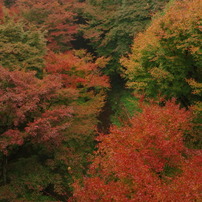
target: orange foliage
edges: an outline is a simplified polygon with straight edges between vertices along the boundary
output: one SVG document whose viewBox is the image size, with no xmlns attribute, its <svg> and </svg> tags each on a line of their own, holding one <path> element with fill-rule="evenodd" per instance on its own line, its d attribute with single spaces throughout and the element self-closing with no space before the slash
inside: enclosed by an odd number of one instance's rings
<svg viewBox="0 0 202 202">
<path fill-rule="evenodd" d="M 185 147 L 183 140 L 183 135 L 190 130 L 192 126 L 189 122 L 192 118 L 191 112 L 180 108 L 172 101 L 168 101 L 164 107 L 152 104 L 147 106 L 142 106 L 142 112 L 130 120 L 130 126 L 120 128 L 112 127 L 110 135 L 101 135 L 96 139 L 99 141 L 98 150 L 88 173 L 89 177 L 84 177 L 82 186 L 78 181 L 74 185 L 75 190 L 73 200 L 80 201 L 152 201 L 181 201 L 189 201 L 201 199 L 202 183 L 202 176 L 201 172 L 202 166 L 202 151 L 197 152 L 189 150 Z"/>
<path fill-rule="evenodd" d="M 102 75 L 99 66 L 95 63 L 92 62 L 93 58 L 84 51 L 76 51 L 75 54 L 68 52 L 64 54 L 57 54 L 51 53 L 47 56 L 46 60 L 47 62 L 46 66 L 46 70 L 48 74 L 52 74 L 59 75 L 62 79 L 63 84 L 65 88 L 68 88 L 70 94 L 74 95 L 74 100 L 71 101 L 78 119 L 74 121 L 76 121 L 75 125 L 73 125 L 77 127 L 72 128 L 73 133 L 82 134 L 89 134 L 89 132 L 95 129 L 96 117 L 100 111 L 104 103 L 105 94 L 103 89 L 109 87 L 108 77 Z"/>
<path fill-rule="evenodd" d="M 63 54 L 59 54 L 49 53 L 49 54 L 46 59 L 47 61 L 46 68 L 47 72 L 52 73 L 57 73 L 61 74 L 64 80 L 66 87 L 71 87 L 69 86 L 76 88 L 80 85 L 81 85 L 86 88 L 94 87 L 109 87 L 108 81 L 108 77 L 103 75 L 101 75 L 101 68 L 99 67 L 103 67 L 103 63 L 99 66 L 95 63 L 92 62 L 93 58 L 91 56 L 80 50 L 81 51 L 76 51 L 74 55 L 72 52 L 68 52 Z M 80 52 L 83 55 L 79 56 Z M 97 60 L 99 61 L 99 57 Z"/>
</svg>

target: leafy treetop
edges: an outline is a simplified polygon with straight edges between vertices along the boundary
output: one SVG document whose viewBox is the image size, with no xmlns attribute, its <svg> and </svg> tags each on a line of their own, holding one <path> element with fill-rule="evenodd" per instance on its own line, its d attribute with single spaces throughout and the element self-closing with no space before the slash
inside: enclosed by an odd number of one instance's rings
<svg viewBox="0 0 202 202">
<path fill-rule="evenodd" d="M 125 77 L 128 81 L 128 86 L 136 91 L 136 93 L 142 93 L 149 97 L 157 97 L 159 94 L 168 98 L 176 97 L 181 104 L 186 107 L 201 99 L 200 94 L 194 94 L 191 92 L 195 89 L 188 80 L 192 80 L 200 85 L 202 81 L 201 44 L 201 28 L 200 24 L 201 16 L 201 0 L 191 1 L 176 1 L 166 10 L 164 15 L 153 20 L 150 27 L 144 32 L 139 34 L 135 39 L 131 54 L 126 58 L 122 59 L 122 63 L 125 68 L 124 71 Z"/>
<path fill-rule="evenodd" d="M 201 196 L 201 188 L 202 178 L 201 171 L 202 154 L 200 150 L 196 151 L 188 150 L 185 146 L 183 140 L 184 133 L 191 129 L 190 121 L 192 118 L 191 112 L 184 109 L 180 109 L 178 104 L 177 106 L 174 101 L 168 101 L 163 108 L 155 104 L 141 106 L 142 112 L 130 120 L 130 125 L 120 128 L 112 127 L 110 135 L 101 135 L 96 139 L 100 142 L 87 176 L 84 177 L 82 183 L 76 182 L 74 185 L 74 195 L 73 200 L 82 201 L 150 201 L 183 201 L 200 200 Z"/>
</svg>

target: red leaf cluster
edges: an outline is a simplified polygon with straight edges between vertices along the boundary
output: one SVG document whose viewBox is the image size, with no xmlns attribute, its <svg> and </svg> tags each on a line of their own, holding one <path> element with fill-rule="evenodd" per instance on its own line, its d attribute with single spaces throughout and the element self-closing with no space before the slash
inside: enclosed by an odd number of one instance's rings
<svg viewBox="0 0 202 202">
<path fill-rule="evenodd" d="M 131 126 L 120 128 L 112 127 L 110 135 L 101 135 L 96 139 L 100 141 L 97 152 L 89 171 L 89 177 L 84 177 L 83 186 L 76 182 L 74 196 L 76 200 L 81 201 L 172 201 L 190 201 L 196 199 L 200 199 L 202 187 L 201 188 L 202 180 L 201 167 L 202 154 L 200 151 L 197 153 L 187 149 L 184 144 L 183 139 L 183 135 L 191 129 L 191 125 L 190 121 L 192 117 L 191 112 L 180 108 L 172 101 L 168 101 L 164 107 L 159 106 L 154 104 L 142 107 L 142 112 L 130 120 Z"/>
<path fill-rule="evenodd" d="M 69 87 L 78 88 L 79 85 L 82 85 L 82 88 L 99 87 L 109 87 L 108 77 L 104 75 L 101 75 L 100 68 L 97 64 L 92 62 L 92 58 L 91 57 L 87 55 L 85 57 L 85 55 L 81 58 L 77 56 L 75 56 L 72 52 L 68 52 L 64 54 L 59 54 L 49 53 L 49 54 L 46 59 L 47 62 L 46 67 L 47 72 L 50 73 L 60 74 L 66 87 Z"/>
<path fill-rule="evenodd" d="M 75 13 L 73 11 L 76 6 L 75 2 L 71 0 L 65 1 L 65 2 L 57 0 L 18 0 L 15 5 L 16 9 L 25 20 L 34 24 L 39 28 L 47 32 L 47 38 L 50 50 L 60 50 L 64 48 L 63 46 L 70 47 L 70 41 L 73 40 L 73 36 L 77 31 L 77 26 L 74 22 Z"/>
<path fill-rule="evenodd" d="M 17 144 L 22 145 L 24 136 L 30 136 L 37 137 L 39 142 L 44 141 L 51 139 L 51 138 L 55 140 L 59 136 L 59 132 L 65 130 L 70 124 L 70 119 L 73 112 L 72 108 L 66 105 L 54 106 L 53 102 L 58 99 L 58 94 L 62 87 L 61 78 L 55 75 L 50 75 L 41 80 L 35 77 L 35 73 L 33 72 L 14 71 L 10 72 L 6 69 L 0 66 L 1 75 L 0 73 L 0 113 L 2 128 L 2 133 L 1 137 L 10 137 L 5 140 L 1 140 L 2 145 L 1 148 L 3 151 L 9 145 Z M 59 94 L 64 98 L 70 95 L 63 95 Z"/>
<path fill-rule="evenodd" d="M 64 106 L 60 106 L 60 107 L 53 110 L 48 110 L 44 113 L 40 115 L 42 116 L 38 118 L 33 122 L 28 124 L 28 127 L 25 128 L 26 132 L 30 135 L 36 137 L 39 142 L 46 142 L 51 140 L 52 138 L 55 144 L 57 138 L 57 143 L 60 143 L 64 138 L 63 134 L 62 132 L 66 130 L 70 126 L 70 122 L 69 118 L 73 116 L 70 114 L 74 112 L 71 108 Z M 68 120 L 69 121 L 64 121 L 64 120 Z"/>
<path fill-rule="evenodd" d="M 1 134 L 0 147 L 0 151 L 3 151 L 5 155 L 6 154 L 8 153 L 7 151 L 7 147 L 11 145 L 22 145 L 24 142 L 24 134 L 19 131 L 20 130 L 15 129 L 15 130 L 10 129 L 5 132 L 6 133 Z"/>
</svg>

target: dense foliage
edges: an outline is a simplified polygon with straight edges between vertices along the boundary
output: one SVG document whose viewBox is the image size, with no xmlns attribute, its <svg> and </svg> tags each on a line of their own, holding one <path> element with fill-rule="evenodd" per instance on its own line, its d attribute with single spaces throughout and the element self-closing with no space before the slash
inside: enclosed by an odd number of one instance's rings
<svg viewBox="0 0 202 202">
<path fill-rule="evenodd" d="M 197 82 L 199 86 L 202 80 L 201 33 L 201 10 L 202 8 L 200 0 L 195 1 L 180 1 L 174 4 L 167 9 L 165 14 L 156 19 L 153 20 L 149 28 L 145 32 L 140 34 L 136 37 L 132 48 L 132 52 L 129 56 L 129 58 L 123 59 L 122 63 L 126 68 L 125 72 L 129 87 L 135 89 L 136 92 L 145 94 L 150 97 L 155 97 L 160 95 L 169 98 L 175 97 L 185 108 L 197 101 L 201 100 L 201 95 L 193 94 L 193 88 L 189 81 Z"/>
<path fill-rule="evenodd" d="M 44 0 L 18 0 L 15 5 L 16 11 L 18 15 L 20 15 L 25 22 L 29 22 L 37 26 L 41 30 L 47 32 L 46 37 L 48 41 L 48 47 L 55 51 L 63 51 L 67 50 L 71 48 L 71 40 L 73 40 L 73 36 L 77 31 L 78 26 L 74 23 L 75 17 L 74 7 L 76 7 L 76 1 L 70 0 L 48 0 L 50 1 Z"/>
<path fill-rule="evenodd" d="M 106 71 L 110 74 L 117 71 L 119 64 L 118 64 L 120 56 L 126 54 L 130 49 L 130 45 L 132 44 L 133 38 L 138 32 L 142 31 L 151 19 L 155 12 L 156 12 L 164 7 L 167 0 L 154 0 L 150 1 L 146 0 L 141 1 L 125 0 L 115 0 L 111 1 L 97 0 L 87 0 L 85 5 L 84 14 L 85 23 L 82 27 L 82 31 L 84 32 L 84 36 L 89 39 L 96 52 L 100 56 L 111 57 L 111 62 Z"/>
<path fill-rule="evenodd" d="M 134 117 L 130 120 L 130 125 L 120 128 L 112 127 L 110 135 L 101 135 L 96 139 L 101 142 L 98 146 L 98 150 L 88 173 L 88 177 L 84 177 L 83 185 L 80 185 L 79 182 L 75 183 L 74 199 L 77 201 L 164 201 L 185 201 L 200 200 L 202 196 L 201 193 L 202 175 L 199 173 L 202 168 L 202 153 L 190 150 L 185 147 L 183 140 L 183 134 L 191 129 L 190 119 L 192 114 L 184 109 L 180 109 L 173 101 L 169 101 L 163 108 L 155 104 L 141 106 L 142 112 Z"/>
<path fill-rule="evenodd" d="M 46 44 L 43 33 L 42 33 L 32 26 L 27 31 L 25 24 L 20 21 L 16 21 L 14 17 L 10 15 L 8 10 L 0 8 L 2 9 L 2 15 L 0 18 L 0 50 L 1 54 L 0 57 L 1 61 L 1 65 L 12 70 L 16 69 L 21 70 L 35 70 L 41 73 L 44 66 L 44 60 L 43 58 L 45 54 L 46 50 Z"/>
<path fill-rule="evenodd" d="M 124 201 L 201 201 L 202 181 L 201 169 L 202 161 L 201 115 L 202 111 L 201 98 L 201 28 L 201 0 L 172 0 L 166 6 L 167 0 L 146 0 L 140 1 L 124 0 L 0 0 L 0 202 L 17 201 Z"/>
<path fill-rule="evenodd" d="M 81 175 L 87 162 L 86 159 L 87 154 L 93 149 L 95 129 L 98 114 L 104 103 L 104 90 L 109 86 L 107 76 L 101 76 L 100 69 L 104 67 L 107 62 L 101 58 L 94 60 L 92 56 L 84 51 L 71 52 L 56 54 L 49 51 L 45 56 L 46 50 L 46 46 L 43 33 L 30 25 L 26 26 L 11 12 L 7 10 L 7 14 L 1 16 L 1 53 L 0 98 L 0 116 L 1 134 L 0 139 L 1 179 L 0 200 L 42 200 L 58 198 L 61 200 L 67 199 L 70 191 L 68 183 L 72 181 L 73 176 Z"/>
<path fill-rule="evenodd" d="M 131 94 L 131 90 L 126 90 L 124 86 L 126 82 L 119 76 L 121 65 L 119 61 L 121 57 L 129 52 L 133 41 L 133 37 L 137 35 L 137 33 L 144 30 L 154 15 L 164 7 L 169 0 L 148 0 L 137 1 L 131 0 L 114 0 L 110 1 L 100 0 L 87 0 L 84 4 L 84 8 L 81 13 L 81 24 L 79 30 L 79 34 L 83 36 L 87 41 L 91 48 L 90 51 L 99 56 L 109 57 L 109 64 L 103 69 L 104 73 L 110 76 L 110 78 L 112 89 L 109 94 L 106 106 L 111 106 L 110 122 L 121 125 L 119 118 L 119 115 L 123 119 L 127 119 L 128 115 L 133 113 L 133 102 L 134 98 Z"/>
</svg>

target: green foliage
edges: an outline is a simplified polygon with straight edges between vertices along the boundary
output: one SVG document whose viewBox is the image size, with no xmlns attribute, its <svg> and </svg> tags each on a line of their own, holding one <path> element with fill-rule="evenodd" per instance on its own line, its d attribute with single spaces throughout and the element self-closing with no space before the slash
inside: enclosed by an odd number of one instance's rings
<svg viewBox="0 0 202 202">
<path fill-rule="evenodd" d="M 77 26 L 75 22 L 75 7 L 77 7 L 78 2 L 74 0 L 48 0 L 50 1 L 44 0 L 18 0 L 15 5 L 17 13 L 21 18 L 24 22 L 28 22 L 36 26 L 39 30 L 46 31 L 45 38 L 46 36 L 48 46 L 52 51 L 59 52 L 63 52 L 73 48 L 71 46 L 71 41 L 74 39 L 73 35 L 77 33 Z"/>
<path fill-rule="evenodd" d="M 112 104 L 113 102 L 112 109 L 114 113 L 111 117 L 111 123 L 117 126 L 122 126 L 127 123 L 129 119 L 133 116 L 135 112 L 139 111 L 138 103 L 138 99 L 134 96 L 133 96 L 131 91 L 129 90 L 121 89 L 123 90 L 118 89 L 120 90 L 116 92 L 113 92 L 113 95 L 110 95 L 111 99 L 110 100 Z"/>
<path fill-rule="evenodd" d="M 34 70 L 38 72 L 38 76 L 42 74 L 42 69 L 44 66 L 44 60 L 43 58 L 45 54 L 46 50 L 46 45 L 44 37 L 42 33 L 38 31 L 33 27 L 27 30 L 22 22 L 14 20 L 13 18 L 8 15 L 5 15 L 1 22 L 0 27 L 0 53 L 1 51 L 0 58 L 0 65 L 7 68 L 11 70 Z"/>
<path fill-rule="evenodd" d="M 198 197 L 199 184 L 200 180 L 196 172 L 202 168 L 199 166 L 201 154 L 185 148 L 183 137 L 189 148 L 197 149 L 201 147 L 201 139 L 198 135 L 201 130 L 201 80 L 202 76 L 201 67 L 201 57 L 200 0 L 176 2 L 171 1 L 163 12 L 153 19 L 150 27 L 142 34 L 137 34 L 145 29 L 155 13 L 162 9 L 169 0 L 85 0 L 0 0 L 8 9 L 0 7 L 0 144 L 0 201 L 67 201 L 73 192 L 72 182 L 76 179 L 80 180 L 84 174 L 92 176 L 84 179 L 84 189 L 75 183 L 76 196 L 79 201 L 97 201 L 102 200 L 127 201 L 137 197 L 139 201 L 172 201 L 182 196 L 184 202 Z M 191 125 L 191 111 L 181 109 L 172 102 L 167 102 L 162 101 L 160 105 L 153 104 L 149 106 L 144 105 L 138 98 L 141 93 L 153 98 L 163 95 L 167 98 L 175 97 L 187 108 L 191 105 L 196 116 Z M 111 123 L 119 127 L 112 127 L 111 134 L 101 135 L 95 140 L 97 133 L 98 116 L 105 102 L 106 96 L 106 91 L 109 87 L 108 77 L 103 72 L 111 76 L 111 88 L 108 92 L 107 113 L 102 117 L 107 123 L 107 133 Z M 75 43 L 79 48 L 89 40 L 89 52 L 93 52 L 94 56 L 83 50 L 64 52 L 72 48 L 72 42 L 76 33 L 80 38 Z M 137 36 L 129 56 L 122 60 L 125 76 L 131 89 L 125 89 L 125 80 L 119 76 L 121 64 L 119 59 L 129 52 L 134 36 Z M 95 150 L 95 160 L 88 170 L 92 154 Z M 184 196 L 184 190 L 188 190 L 188 195 Z M 81 23 L 79 35 L 77 28 Z M 98 140 L 99 146 L 95 148 Z M 193 123 L 193 130 L 190 129 Z"/>
<path fill-rule="evenodd" d="M 11 7 L 14 3 L 15 5 L 15 2 L 18 0 L 1 0 L 3 1 L 5 6 L 7 7 Z"/>
<path fill-rule="evenodd" d="M 99 0 L 93 1 L 87 0 L 84 12 L 84 16 L 86 20 L 86 24 L 81 26 L 83 31 L 86 38 L 90 39 L 92 45 L 96 51 L 99 56 L 111 57 L 111 61 L 108 66 L 106 72 L 110 74 L 117 70 L 120 65 L 118 63 L 120 57 L 130 51 L 130 45 L 132 44 L 133 38 L 138 32 L 143 31 L 145 27 L 151 19 L 152 15 L 163 7 L 168 0 L 161 1 L 157 0 L 147 1 L 149 0 L 139 1 L 131 1 L 133 0 L 123 1 L 118 0 L 116 1 L 109 1 Z"/>
<path fill-rule="evenodd" d="M 83 51 L 79 51 L 76 56 L 72 53 L 61 54 L 59 55 L 52 53 L 46 57 L 46 68 L 44 68 L 44 74 L 42 79 L 36 78 L 34 72 L 25 72 L 21 70 L 10 71 L 6 68 L 0 67 L 0 126 L 0 193 L 1 199 L 15 200 L 19 199 L 28 200 L 38 200 L 44 196 L 48 195 L 55 199 L 66 200 L 72 192 L 70 187 L 74 177 L 80 177 L 83 173 L 88 163 L 86 159 L 89 153 L 91 153 L 94 147 L 95 126 L 97 123 L 97 116 L 104 103 L 104 89 L 108 87 L 108 77 L 102 76 L 98 70 L 98 65 L 103 66 L 105 62 L 98 60 L 94 63 L 91 56 Z"/>
<path fill-rule="evenodd" d="M 178 99 L 182 106 L 188 107 L 201 99 L 201 96 L 193 93 L 194 88 L 187 82 L 192 79 L 200 84 L 202 80 L 201 36 L 201 30 L 200 26 L 201 14 L 200 15 L 201 7 L 200 1 L 195 1 L 177 2 L 167 9 L 165 15 L 153 20 L 150 27 L 143 33 L 138 35 L 134 42 L 131 53 L 128 58 L 123 59 L 122 63 L 126 69 L 124 70 L 126 77 L 128 80 L 128 86 L 136 91 L 134 92 L 142 93 L 149 97 L 157 97 L 160 95 L 164 96 L 168 99 L 174 97 Z"/>
<path fill-rule="evenodd" d="M 130 47 L 133 41 L 133 37 L 139 32 L 144 30 L 147 25 L 150 21 L 155 12 L 161 10 L 168 1 L 167 0 L 161 1 L 157 0 L 147 1 L 148 0 L 140 1 L 135 1 L 129 0 L 125 1 L 119 0 L 114 1 L 97 0 L 93 1 L 91 0 L 87 0 L 85 5 L 83 17 L 85 22 L 80 29 L 83 33 L 85 38 L 89 40 L 91 45 L 98 56 L 109 57 L 109 61 L 106 67 L 102 70 L 105 74 L 110 75 L 112 89 L 109 94 L 108 98 L 108 102 L 111 107 L 114 114 L 111 117 L 111 121 L 115 124 L 120 124 L 120 118 L 125 121 L 129 118 L 127 114 L 132 114 L 134 110 L 131 100 L 136 99 L 131 96 L 130 90 L 125 92 L 124 86 L 124 82 L 119 79 L 120 70 L 121 64 L 119 63 L 120 57 L 124 55 L 130 51 Z"/>
</svg>

